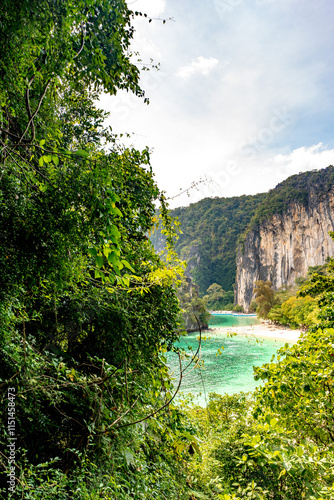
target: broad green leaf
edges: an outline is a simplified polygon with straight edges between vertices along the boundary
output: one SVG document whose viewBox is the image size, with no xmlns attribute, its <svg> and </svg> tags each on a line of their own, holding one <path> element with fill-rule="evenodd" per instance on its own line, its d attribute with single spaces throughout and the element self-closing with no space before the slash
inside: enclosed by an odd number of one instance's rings
<svg viewBox="0 0 334 500">
<path fill-rule="evenodd" d="M 113 225 L 109 227 L 109 233 L 117 237 L 118 238 L 120 238 L 120 233 L 118 229 L 115 225 Z"/>
<path fill-rule="evenodd" d="M 78 150 L 73 153 L 84 158 L 88 158 L 89 154 L 87 151 L 79 149 L 80 150 Z"/>
<path fill-rule="evenodd" d="M 296 451 L 297 451 L 297 455 L 302 458 L 304 455 L 304 448 L 301 446 L 299 446 Z"/>
<path fill-rule="evenodd" d="M 91 256 L 95 257 L 97 256 L 97 252 L 96 248 L 92 247 L 90 248 L 88 248 L 88 252 Z"/>
<path fill-rule="evenodd" d="M 104 254 L 107 259 L 108 257 L 111 252 L 111 248 L 109 247 L 104 247 L 103 250 L 103 254 Z"/>
<path fill-rule="evenodd" d="M 59 157 L 54 155 L 52 155 L 52 160 L 55 165 L 58 166 L 59 162 Z"/>
<path fill-rule="evenodd" d="M 108 263 L 114 266 L 118 266 L 119 262 L 119 260 L 117 256 L 114 251 L 110 253 L 108 257 Z"/>
<path fill-rule="evenodd" d="M 124 286 L 129 287 L 130 285 L 130 281 L 128 277 L 124 276 L 123 275 L 122 279 Z"/>
<path fill-rule="evenodd" d="M 135 272 L 131 265 L 125 260 L 123 258 L 121 261 L 124 266 L 132 272 Z"/>
<path fill-rule="evenodd" d="M 96 264 L 100 269 L 103 265 L 103 256 L 99 255 L 97 256 L 96 257 Z"/>
<path fill-rule="evenodd" d="M 118 215 L 121 217 L 123 217 L 123 216 L 122 212 L 117 208 L 119 207 L 115 207 L 114 209 L 113 207 L 113 213 L 117 214 Z"/>
</svg>

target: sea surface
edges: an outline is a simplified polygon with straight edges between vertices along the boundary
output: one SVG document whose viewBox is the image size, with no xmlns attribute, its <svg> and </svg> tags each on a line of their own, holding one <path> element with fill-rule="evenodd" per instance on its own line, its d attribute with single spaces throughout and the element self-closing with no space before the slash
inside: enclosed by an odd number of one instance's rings
<svg viewBox="0 0 334 500">
<path fill-rule="evenodd" d="M 213 313 L 210 320 L 209 327 L 232 327 L 234 326 L 239 327 L 255 325 L 260 323 L 256 316 L 251 315 L 233 314 L 219 314 Z"/>
<path fill-rule="evenodd" d="M 251 391 L 260 385 L 261 381 L 255 381 L 253 375 L 253 367 L 262 365 L 271 361 L 273 355 L 277 353 L 278 349 L 286 344 L 286 340 L 254 337 L 251 333 L 247 336 L 234 336 L 230 337 L 220 334 L 206 333 L 202 334 L 201 357 L 204 366 L 199 368 L 189 367 L 184 374 L 180 391 L 185 395 L 192 393 L 195 397 L 195 402 L 205 407 L 210 392 L 233 394 L 242 391 L 246 392 Z M 213 315 L 208 327 L 230 327 L 233 332 L 233 326 L 247 326 L 258 324 L 256 317 L 225 315 Z M 181 346 L 189 353 L 190 357 L 183 360 L 183 368 L 188 364 L 192 354 L 196 352 L 198 346 L 199 332 L 193 332 L 184 337 L 174 345 Z M 177 354 L 170 352 L 167 359 L 169 368 L 175 378 L 175 385 L 179 379 L 179 362 Z"/>
</svg>

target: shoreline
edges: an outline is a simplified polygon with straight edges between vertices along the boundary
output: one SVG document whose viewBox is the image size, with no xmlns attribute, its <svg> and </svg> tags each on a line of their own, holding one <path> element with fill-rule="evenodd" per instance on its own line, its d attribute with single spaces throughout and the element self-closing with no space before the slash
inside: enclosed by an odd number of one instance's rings
<svg viewBox="0 0 334 500">
<path fill-rule="evenodd" d="M 254 313 L 237 312 L 231 311 L 222 310 L 220 311 L 213 311 L 209 310 L 208 312 L 212 315 L 230 315 L 244 317 L 256 317 L 258 316 Z"/>
<path fill-rule="evenodd" d="M 261 324 L 249 326 L 225 327 L 211 327 L 207 331 L 214 335 L 220 336 L 220 334 L 235 333 L 239 335 L 247 336 L 247 335 L 251 336 L 286 340 L 291 343 L 296 343 L 304 331 L 300 330 L 293 330 L 288 328 L 282 327 L 278 327 L 274 325 L 267 324 L 261 323 Z"/>
</svg>

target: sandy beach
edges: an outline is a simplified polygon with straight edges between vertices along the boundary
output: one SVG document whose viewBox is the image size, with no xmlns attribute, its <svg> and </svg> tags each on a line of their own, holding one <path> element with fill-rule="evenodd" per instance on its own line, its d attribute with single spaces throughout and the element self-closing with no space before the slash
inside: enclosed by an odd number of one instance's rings
<svg viewBox="0 0 334 500">
<path fill-rule="evenodd" d="M 300 330 L 292 330 L 288 328 L 280 327 L 266 323 L 262 323 L 258 325 L 247 326 L 231 327 L 213 327 L 209 329 L 210 333 L 219 336 L 221 335 L 224 336 L 228 333 L 236 333 L 239 335 L 247 335 L 259 337 L 273 338 L 287 341 L 293 343 L 297 341 L 303 332 Z"/>
</svg>

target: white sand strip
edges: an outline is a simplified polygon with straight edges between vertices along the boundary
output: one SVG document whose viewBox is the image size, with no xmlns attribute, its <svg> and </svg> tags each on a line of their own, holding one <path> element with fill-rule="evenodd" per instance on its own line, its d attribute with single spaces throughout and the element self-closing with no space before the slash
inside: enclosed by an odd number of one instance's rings
<svg viewBox="0 0 334 500">
<path fill-rule="evenodd" d="M 292 343 L 297 342 L 302 333 L 302 330 L 292 330 L 287 328 L 274 326 L 269 324 L 261 324 L 259 325 L 246 326 L 232 327 L 213 327 L 209 330 L 211 334 L 219 336 L 221 335 L 224 336 L 228 333 L 236 333 L 239 335 L 252 335 L 258 337 L 274 338 L 275 339 L 285 340 Z"/>
</svg>

